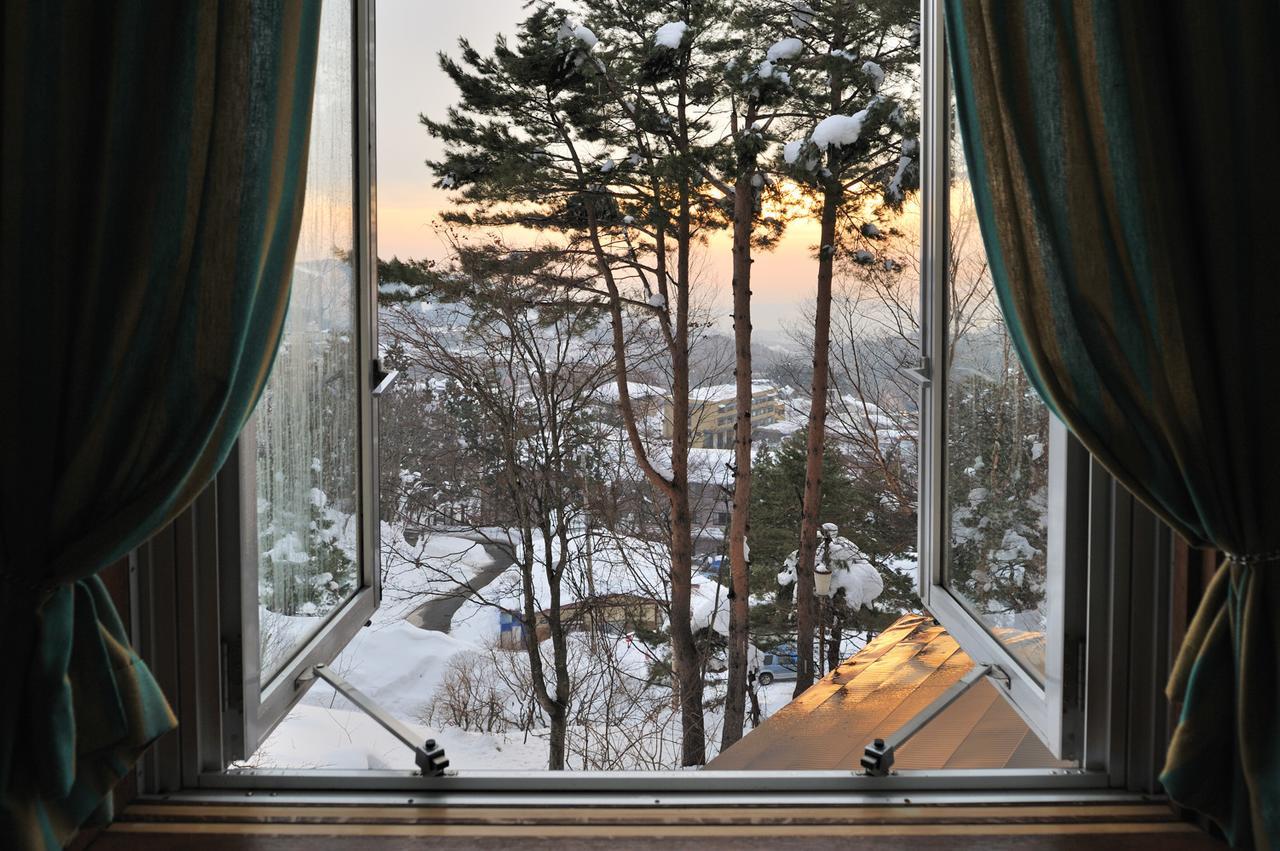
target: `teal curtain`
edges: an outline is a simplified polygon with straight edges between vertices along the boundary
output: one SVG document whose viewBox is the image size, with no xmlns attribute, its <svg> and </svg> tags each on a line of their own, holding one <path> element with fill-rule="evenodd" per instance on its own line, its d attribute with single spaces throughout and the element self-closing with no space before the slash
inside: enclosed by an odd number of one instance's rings
<svg viewBox="0 0 1280 851">
<path fill-rule="evenodd" d="M 1048 403 L 1115 476 L 1193 544 L 1221 548 L 1229 555 L 1189 631 L 1168 690 L 1183 707 L 1161 779 L 1172 798 L 1213 818 L 1236 846 L 1280 847 L 1280 552 L 1280 289 L 1276 272 L 1280 232 L 1280 61 L 1280 3 L 1208 3 L 1185 0 L 1023 0 L 946 0 L 956 100 L 983 235 L 1000 301 L 1024 366 Z"/>
<path fill-rule="evenodd" d="M 5 405 L 0 426 L 0 636 L 5 672 L 0 711 L 0 836 L 5 847 L 60 847 L 88 820 L 108 813 L 110 790 L 151 741 L 174 726 L 173 714 L 128 639 L 96 572 L 124 556 L 188 504 L 220 467 L 263 387 L 281 332 L 302 208 L 320 5 L 302 0 L 63 3 L 23 0 L 3 6 L 0 242 L 4 302 L 0 311 L 0 357 Z"/>
</svg>

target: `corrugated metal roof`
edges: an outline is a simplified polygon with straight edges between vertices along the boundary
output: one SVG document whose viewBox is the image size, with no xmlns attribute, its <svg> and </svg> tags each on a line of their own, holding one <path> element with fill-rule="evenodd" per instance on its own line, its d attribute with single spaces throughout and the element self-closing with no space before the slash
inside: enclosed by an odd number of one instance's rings
<svg viewBox="0 0 1280 851">
<path fill-rule="evenodd" d="M 864 648 L 709 763 L 706 768 L 724 770 L 858 770 L 864 747 L 875 738 L 887 736 L 932 702 L 972 667 L 972 661 L 959 647 L 955 640 L 929 617 L 906 614 Z M 979 682 L 917 734 L 897 753 L 895 767 L 903 769 L 1064 767 L 1071 764 L 1056 760 L 997 690 L 984 680 Z M 1012 633 L 1001 638 L 1008 642 L 1028 642 L 1042 653 L 1042 641 L 1038 636 Z"/>
</svg>

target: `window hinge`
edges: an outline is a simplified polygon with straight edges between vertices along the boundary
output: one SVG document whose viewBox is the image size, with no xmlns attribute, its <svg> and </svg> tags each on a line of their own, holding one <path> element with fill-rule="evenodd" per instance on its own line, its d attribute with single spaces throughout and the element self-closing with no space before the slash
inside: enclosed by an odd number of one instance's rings
<svg viewBox="0 0 1280 851">
<path fill-rule="evenodd" d="M 987 678 L 995 680 L 1008 690 L 1010 686 L 1009 674 L 997 665 L 977 665 L 905 724 L 886 738 L 879 738 L 867 746 L 860 761 L 866 776 L 886 776 L 891 772 L 896 750 L 903 746 L 931 721 L 949 707 L 980 680 Z"/>
<path fill-rule="evenodd" d="M 437 777 L 444 776 L 449 765 L 444 749 L 438 746 L 433 738 L 419 744 L 412 731 L 404 724 L 389 714 L 379 705 L 325 665 L 317 664 L 302 673 L 295 681 L 295 687 L 300 687 L 316 679 L 321 679 L 331 685 L 335 690 L 413 751 L 416 763 L 424 777 Z"/>
</svg>

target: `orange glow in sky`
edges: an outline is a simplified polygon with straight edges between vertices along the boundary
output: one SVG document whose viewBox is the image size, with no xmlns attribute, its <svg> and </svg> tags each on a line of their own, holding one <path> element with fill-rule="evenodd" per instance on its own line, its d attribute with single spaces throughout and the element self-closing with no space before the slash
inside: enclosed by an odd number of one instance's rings
<svg viewBox="0 0 1280 851">
<path fill-rule="evenodd" d="M 436 54 L 441 51 L 457 54 L 457 38 L 466 37 L 483 52 L 491 47 L 497 32 L 510 32 L 526 12 L 524 0 L 485 0 L 484 14 L 475 14 L 475 4 L 423 3 L 412 0 L 377 0 L 377 167 L 378 177 L 377 244 L 379 257 L 446 259 L 447 247 L 437 228 L 440 212 L 450 204 L 450 193 L 435 189 L 424 161 L 440 152 L 417 119 L 421 112 L 440 119 L 457 95 L 452 84 L 438 68 Z M 817 220 L 803 216 L 793 220 L 773 251 L 757 251 L 753 268 L 753 326 L 764 343 L 780 337 L 787 326 L 800 324 L 816 292 L 816 252 L 819 232 Z M 724 331 L 730 329 L 729 292 L 731 280 L 730 236 L 725 231 L 712 236 L 699 261 L 705 277 L 700 283 L 706 301 L 710 301 Z M 798 190 L 790 191 L 797 205 L 802 203 Z"/>
</svg>

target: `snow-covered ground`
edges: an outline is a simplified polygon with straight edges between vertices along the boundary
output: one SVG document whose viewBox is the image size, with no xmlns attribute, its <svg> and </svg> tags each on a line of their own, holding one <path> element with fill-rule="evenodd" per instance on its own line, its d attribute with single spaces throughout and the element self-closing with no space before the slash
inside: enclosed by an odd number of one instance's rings
<svg viewBox="0 0 1280 851">
<path fill-rule="evenodd" d="M 528 662 L 522 650 L 499 647 L 500 606 L 511 608 L 519 601 L 519 571 L 513 567 L 495 577 L 457 610 L 448 633 L 420 629 L 404 619 L 426 602 L 457 591 L 457 585 L 494 566 L 484 548 L 466 539 L 437 533 L 411 546 L 394 528 L 384 526 L 384 602 L 370 625 L 359 633 L 330 666 L 425 740 L 432 737 L 444 748 L 453 768 L 464 771 L 541 769 L 547 767 L 546 727 L 536 723 L 526 732 L 510 723 L 537 711 L 528 689 Z M 569 768 L 671 768 L 678 762 L 678 719 L 668 687 L 652 680 L 651 666 L 665 659 L 667 648 L 649 646 L 634 637 L 571 635 L 570 672 L 586 695 L 571 713 Z M 321 681 L 312 688 L 246 764 L 261 768 L 328 769 L 414 769 L 412 752 Z M 661 548 L 638 541 L 597 541 L 575 545 L 591 548 L 592 594 L 637 593 L 661 599 L 666 593 Z M 727 591 L 712 581 L 702 579 L 694 591 L 694 616 L 699 625 L 723 629 L 727 621 Z M 759 690 L 764 717 L 790 701 L 793 682 L 776 682 Z M 589 593 L 583 577 L 569 575 L 564 584 L 564 603 L 579 599 Z M 708 758 L 714 755 L 720 724 L 719 711 L 707 712 Z M 542 571 L 535 571 L 537 598 L 546 601 L 548 589 Z M 309 631 L 308 618 L 290 618 L 289 632 Z M 722 675 L 707 686 L 709 701 L 722 691 Z M 456 723 L 460 712 L 477 731 Z"/>
</svg>

